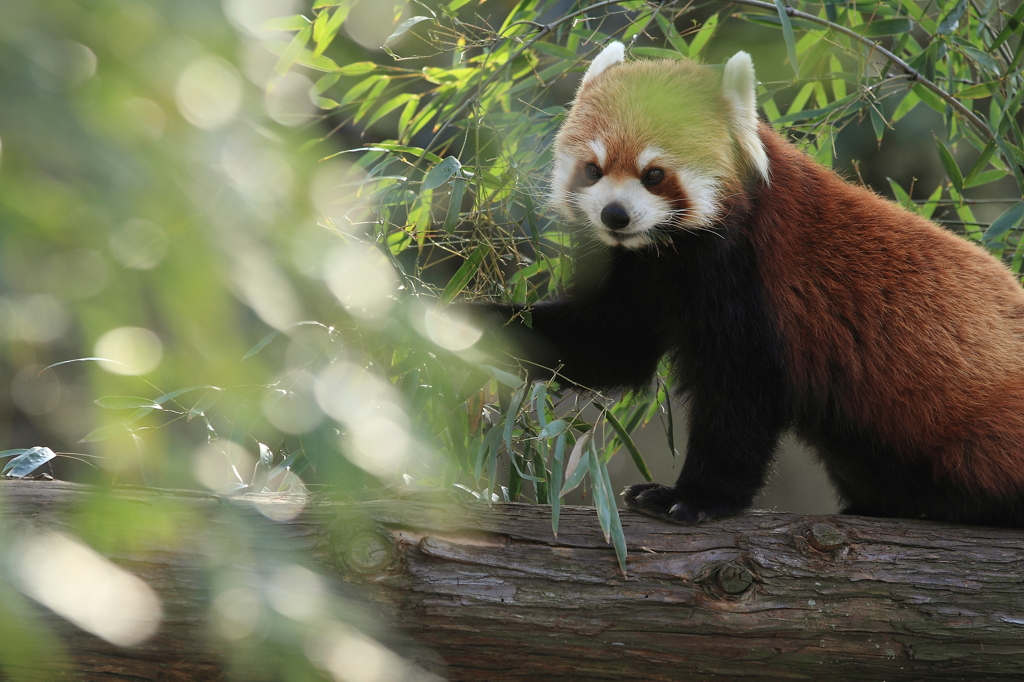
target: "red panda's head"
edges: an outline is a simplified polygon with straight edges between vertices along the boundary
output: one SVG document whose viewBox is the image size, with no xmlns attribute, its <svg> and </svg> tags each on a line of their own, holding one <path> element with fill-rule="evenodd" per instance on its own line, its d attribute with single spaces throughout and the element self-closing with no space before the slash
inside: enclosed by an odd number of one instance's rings
<svg viewBox="0 0 1024 682">
<path fill-rule="evenodd" d="M 751 58 L 743 51 L 732 57 L 721 72 L 686 60 L 640 61 L 623 63 L 623 44 L 614 41 L 597 56 L 584 76 L 572 107 L 554 142 L 555 161 L 552 180 L 552 203 L 567 219 L 584 220 L 604 243 L 625 248 L 640 248 L 652 243 L 660 231 L 710 229 L 721 215 L 723 194 L 739 186 L 747 172 L 768 180 L 768 160 L 757 133 L 756 84 Z"/>
</svg>

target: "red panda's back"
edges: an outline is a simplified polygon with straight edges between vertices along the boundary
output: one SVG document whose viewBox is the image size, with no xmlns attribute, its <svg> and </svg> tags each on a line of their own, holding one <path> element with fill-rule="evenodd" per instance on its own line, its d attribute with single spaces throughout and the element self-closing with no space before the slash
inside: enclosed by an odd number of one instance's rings
<svg viewBox="0 0 1024 682">
<path fill-rule="evenodd" d="M 750 231 L 760 253 L 762 276 L 786 344 L 790 373 L 802 413 L 838 408 L 844 419 L 907 457 L 929 458 L 936 474 L 1000 495 L 1024 487 L 1024 292 L 1006 267 L 983 249 L 864 189 L 847 183 L 815 163 L 768 128 L 760 131 L 771 163 L 772 183 L 761 199 Z"/>
</svg>

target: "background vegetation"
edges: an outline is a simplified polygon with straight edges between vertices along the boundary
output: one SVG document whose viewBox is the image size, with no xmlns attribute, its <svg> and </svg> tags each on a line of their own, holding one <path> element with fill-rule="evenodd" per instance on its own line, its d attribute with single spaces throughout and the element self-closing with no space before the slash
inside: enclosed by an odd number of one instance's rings
<svg viewBox="0 0 1024 682">
<path fill-rule="evenodd" d="M 666 378 L 639 396 L 577 396 L 490 366 L 474 347 L 475 332 L 443 312 L 455 297 L 489 296 L 530 303 L 552 294 L 571 271 L 566 239 L 544 202 L 548 147 L 587 61 L 610 39 L 624 40 L 633 58 L 692 58 L 716 65 L 741 48 L 755 57 L 763 115 L 816 159 L 982 244 L 1020 273 L 1023 264 L 1022 5 L 998 0 L 783 2 L 499 1 L 299 3 L 283 0 L 61 2 L 8 2 L 0 28 L 0 395 L 0 442 L 12 473 L 121 484 L 210 489 L 228 493 L 288 490 L 299 497 L 313 485 L 344 494 L 390 482 L 438 486 L 481 500 L 526 499 L 552 504 L 555 525 L 562 495 L 584 491 L 622 557 L 610 469 L 627 469 L 632 480 L 672 461 L 686 427 L 673 413 Z M 235 647 L 240 677 L 349 678 L 303 642 L 329 624 L 349 634 L 341 601 L 297 619 L 272 606 L 274 579 L 300 590 L 321 584 L 299 556 L 248 545 L 258 579 L 242 579 L 229 558 L 211 561 L 215 637 Z M 154 519 L 128 514 L 99 494 L 66 539 L 104 549 L 153 532 Z M 14 571 L 4 579 L 0 618 L 36 627 L 24 593 L 42 601 Z M 668 443 L 637 447 L 631 436 L 647 422 L 659 423 Z M 31 637 L 0 651 L 8 662 L 31 656 Z M 98 514 L 120 528 L 114 541 L 89 524 Z M 338 641 L 373 648 L 373 642 L 345 633 Z M 243 627 L 263 618 L 289 627 Z"/>
</svg>

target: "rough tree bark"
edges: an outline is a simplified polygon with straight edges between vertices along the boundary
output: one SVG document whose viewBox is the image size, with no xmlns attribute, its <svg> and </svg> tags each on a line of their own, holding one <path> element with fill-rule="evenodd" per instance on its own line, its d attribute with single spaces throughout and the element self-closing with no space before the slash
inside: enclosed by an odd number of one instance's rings
<svg viewBox="0 0 1024 682">
<path fill-rule="evenodd" d="M 337 578 L 339 588 L 364 600 L 396 633 L 388 643 L 423 667 L 451 680 L 838 680 L 1012 680 L 1024 676 L 1024 532 L 908 521 L 756 512 L 691 528 L 675 526 L 627 512 L 621 514 L 629 547 L 628 574 L 623 576 L 590 508 L 563 508 L 558 538 L 551 536 L 549 508 L 522 504 L 487 505 L 398 499 L 343 503 L 314 496 L 297 519 L 273 525 L 272 532 L 290 540 Z M 199 572 L 201 546 L 180 541 L 172 547 L 153 547 L 113 558 L 149 582 L 161 594 L 166 616 L 159 635 L 136 649 L 117 649 L 67 625 L 62 630 L 84 680 L 220 679 L 220 654 L 201 634 L 207 609 Z M 89 489 L 65 483 L 6 482 L 1 485 L 4 529 L 27 522 L 60 526 Z M 173 496 L 191 507 L 197 523 L 203 523 L 204 511 L 225 502 L 210 495 L 127 489 L 116 493 L 144 505 L 161 496 Z M 232 502 L 240 506 L 278 504 L 266 495 Z"/>
</svg>

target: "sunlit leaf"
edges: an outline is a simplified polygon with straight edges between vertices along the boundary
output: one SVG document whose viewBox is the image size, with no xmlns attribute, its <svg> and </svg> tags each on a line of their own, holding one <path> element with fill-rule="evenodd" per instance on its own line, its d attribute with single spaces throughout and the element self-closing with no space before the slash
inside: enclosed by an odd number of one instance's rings
<svg viewBox="0 0 1024 682">
<path fill-rule="evenodd" d="M 420 22 L 430 20 L 432 17 L 424 16 L 413 16 L 401 23 L 389 37 L 384 42 L 386 44 L 395 38 L 405 33 Z"/>
<path fill-rule="evenodd" d="M 448 305 L 466 287 L 479 270 L 484 257 L 491 249 L 490 244 L 480 244 L 470 255 L 451 278 L 439 297 L 442 305 Z"/>
<path fill-rule="evenodd" d="M 3 474 L 12 477 L 18 478 L 27 476 L 44 464 L 56 457 L 56 453 L 48 447 L 38 446 L 29 449 L 19 456 L 7 462 L 3 469 Z"/>
<path fill-rule="evenodd" d="M 113 409 L 117 410 L 143 408 L 157 409 L 159 410 L 163 409 L 161 404 L 149 399 L 143 398 L 124 396 L 106 396 L 93 401 L 99 406 L 106 409 Z"/>
<path fill-rule="evenodd" d="M 116 423 L 100 427 L 92 431 L 78 442 L 96 442 L 105 440 L 128 433 L 130 428 L 123 423 Z"/>
<path fill-rule="evenodd" d="M 421 188 L 422 191 L 430 190 L 438 187 L 446 181 L 461 168 L 461 164 L 458 159 L 453 156 L 449 156 L 433 167 L 425 178 Z"/>
</svg>

